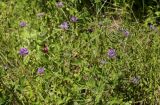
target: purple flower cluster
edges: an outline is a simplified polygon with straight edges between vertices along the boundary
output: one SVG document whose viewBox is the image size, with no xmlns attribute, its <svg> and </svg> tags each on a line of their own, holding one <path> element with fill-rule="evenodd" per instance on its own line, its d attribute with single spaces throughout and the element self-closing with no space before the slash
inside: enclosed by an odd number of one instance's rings
<svg viewBox="0 0 160 105">
<path fill-rule="evenodd" d="M 64 30 L 68 30 L 69 26 L 69 25 L 65 20 L 64 22 L 60 24 L 60 28 Z M 74 23 L 76 23 L 78 20 L 79 19 L 75 16 L 71 16 L 70 21 Z M 63 2 L 59 1 L 60 2 L 56 2 L 56 6 L 59 8 L 62 8 L 64 6 Z"/>
<path fill-rule="evenodd" d="M 22 48 L 19 50 L 19 54 L 22 56 L 24 56 L 28 55 L 29 52 L 27 48 Z M 37 73 L 39 74 L 43 74 L 45 69 L 43 67 L 39 67 L 41 68 L 38 68 Z"/>
<path fill-rule="evenodd" d="M 69 26 L 67 22 L 63 22 L 60 26 L 61 29 L 66 30 L 67 30 Z"/>
<path fill-rule="evenodd" d="M 43 74 L 45 69 L 43 67 L 39 67 L 41 68 L 38 68 L 37 73 L 39 74 Z"/>
<path fill-rule="evenodd" d="M 64 6 L 63 3 L 64 2 L 56 2 L 56 6 L 59 8 L 62 8 Z"/>
<path fill-rule="evenodd" d="M 20 48 L 19 53 L 19 55 L 23 56 L 23 57 L 29 54 L 29 52 L 27 48 Z M 69 26 L 68 22 L 64 21 L 64 22 L 60 24 L 60 28 L 64 30 L 68 30 Z M 57 8 L 61 8 L 65 6 L 64 5 L 63 2 L 59 1 L 60 2 L 56 2 L 56 6 Z M 79 19 L 75 16 L 71 16 L 70 19 L 71 22 L 76 23 L 78 20 Z M 38 74 L 43 74 L 45 70 L 43 67 L 39 67 L 37 71 Z M 19 24 L 20 27 L 24 27 L 28 24 L 24 21 L 21 21 Z M 46 46 L 45 45 L 42 51 L 45 53 L 48 53 L 48 47 Z M 40 17 L 42 17 L 46 14 L 43 12 L 39 13 L 35 16 Z"/>
<path fill-rule="evenodd" d="M 70 20 L 72 21 L 70 22 L 77 22 L 78 20 L 78 18 L 74 16 L 72 16 Z"/>
<path fill-rule="evenodd" d="M 108 53 L 109 58 L 114 58 L 116 56 L 116 52 L 115 49 L 110 49 L 109 48 Z"/>
<path fill-rule="evenodd" d="M 64 22 L 60 24 L 60 28 L 64 30 L 68 30 L 69 26 L 68 22 L 64 21 L 66 22 Z M 70 18 L 71 22 L 76 23 L 78 20 L 78 18 L 74 16 L 73 16 Z"/>
<path fill-rule="evenodd" d="M 127 38 L 129 35 L 129 31 L 125 30 L 124 29 L 124 34 Z"/>
<path fill-rule="evenodd" d="M 19 54 L 22 56 L 24 56 L 28 55 L 29 52 L 27 48 L 22 48 L 19 50 Z"/>
<path fill-rule="evenodd" d="M 23 21 L 19 23 L 20 27 L 24 27 L 28 24 L 27 23 Z"/>
<path fill-rule="evenodd" d="M 150 30 L 154 30 L 155 28 L 155 27 L 152 23 L 148 23 L 148 25 L 150 29 Z"/>
</svg>

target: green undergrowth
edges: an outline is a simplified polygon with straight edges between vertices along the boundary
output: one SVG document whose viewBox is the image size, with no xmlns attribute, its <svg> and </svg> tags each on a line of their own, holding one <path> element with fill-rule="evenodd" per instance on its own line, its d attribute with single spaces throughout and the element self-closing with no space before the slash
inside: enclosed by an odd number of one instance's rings
<svg viewBox="0 0 160 105">
<path fill-rule="evenodd" d="M 159 28 L 152 29 L 140 23 L 136 23 L 125 20 L 123 18 L 115 19 L 108 15 L 102 16 L 90 16 L 85 9 L 80 12 L 78 12 L 71 3 L 65 2 L 63 8 L 57 8 L 55 5 L 56 2 L 49 2 L 48 5 L 53 9 L 49 10 L 43 11 L 35 1 L 29 4 L 24 0 L 16 1 L 15 0 L 8 2 L 2 2 L 0 5 L 0 23 L 0 49 L 0 105 L 78 105 L 156 105 L 160 104 L 159 96 L 160 94 L 159 86 L 160 76 L 159 72 L 160 68 L 160 36 Z M 24 47 L 28 49 L 29 53 L 25 56 L 19 55 L 19 50 Z M 65 21 L 69 23 L 69 28 L 66 30 L 61 29 L 59 25 Z M 115 57 L 111 58 L 107 55 L 110 49 L 115 49 Z M 77 17 L 78 21 L 74 23 L 70 21 L 70 17 L 74 15 Z M 41 67 L 45 69 L 42 74 L 38 74 L 37 70 Z M 18 24 L 23 21 L 26 22 L 26 26 L 22 27 Z M 48 52 L 44 52 L 43 49 L 48 45 Z M 41 17 L 36 15 L 41 12 L 45 14 Z M 129 32 L 127 36 L 125 31 Z"/>
</svg>

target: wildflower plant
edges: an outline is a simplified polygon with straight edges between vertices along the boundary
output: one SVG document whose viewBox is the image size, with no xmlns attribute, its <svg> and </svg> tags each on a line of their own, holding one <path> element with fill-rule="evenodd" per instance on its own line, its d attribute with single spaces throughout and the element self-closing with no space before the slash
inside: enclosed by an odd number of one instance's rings
<svg viewBox="0 0 160 105">
<path fill-rule="evenodd" d="M 124 29 L 124 34 L 127 38 L 129 35 L 129 31 L 125 30 Z"/>
<path fill-rule="evenodd" d="M 24 27 L 28 24 L 24 21 L 21 21 L 19 24 L 20 27 Z"/>
<path fill-rule="evenodd" d="M 20 48 L 19 53 L 21 56 L 25 56 L 29 54 L 29 52 L 27 48 Z"/>
<path fill-rule="evenodd" d="M 64 30 L 68 30 L 69 26 L 67 22 L 64 22 L 60 24 L 60 28 Z"/>
<path fill-rule="evenodd" d="M 56 5 L 58 8 L 62 8 L 64 6 L 63 2 L 59 1 L 60 2 L 56 2 Z"/>
<path fill-rule="evenodd" d="M 116 56 L 116 50 L 114 49 L 109 49 L 108 52 L 108 57 L 111 58 L 115 58 Z"/>
<path fill-rule="evenodd" d="M 74 0 L 61 0 L 57 1 L 49 0 L 31 0 L 29 3 L 28 0 L 7 0 L 9 1 L 3 0 L 0 3 L 1 12 L 0 19 L 1 22 L 0 27 L 0 49 L 0 105 L 73 105 L 130 105 L 134 104 L 141 105 L 159 105 L 158 100 L 159 96 L 156 92 L 160 85 L 159 81 L 160 79 L 159 72 L 160 64 L 160 45 L 159 47 L 160 39 L 159 32 L 151 31 L 151 27 L 146 27 L 141 23 L 134 23 L 130 21 L 132 18 L 126 11 L 122 11 L 125 16 L 124 19 L 119 10 L 125 10 L 126 10 L 125 6 L 116 6 L 123 3 L 118 3 L 114 0 L 115 5 L 110 8 L 109 0 L 107 1 L 97 0 L 93 2 L 94 0 Z M 92 2 L 91 6 L 85 6 Z M 128 16 L 130 20 L 125 20 Z M 112 11 L 108 11 L 109 7 Z M 125 29 L 121 29 L 121 27 L 125 27 Z M 21 21 L 22 18 L 26 21 Z M 132 37 L 128 38 L 129 37 L 132 33 Z M 125 5 L 129 6 L 129 4 L 123 4 Z M 17 29 L 17 23 L 19 27 Z"/>
<path fill-rule="evenodd" d="M 70 20 L 72 21 L 70 22 L 77 22 L 78 20 L 79 19 L 75 16 L 71 16 Z"/>
<path fill-rule="evenodd" d="M 43 67 L 39 67 L 41 68 L 38 68 L 37 73 L 41 75 L 43 74 L 45 69 Z"/>
</svg>

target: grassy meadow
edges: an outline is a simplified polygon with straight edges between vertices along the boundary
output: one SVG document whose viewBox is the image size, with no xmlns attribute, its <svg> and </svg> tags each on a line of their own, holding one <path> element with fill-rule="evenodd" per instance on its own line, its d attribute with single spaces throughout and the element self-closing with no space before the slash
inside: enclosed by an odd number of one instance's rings
<svg viewBox="0 0 160 105">
<path fill-rule="evenodd" d="M 136 18 L 122 11 L 118 12 L 110 11 L 102 12 L 104 4 L 95 6 L 94 14 L 90 14 L 87 7 L 82 8 L 76 4 L 76 0 L 66 0 L 62 1 L 46 0 L 2 0 L 0 3 L 0 79 L 0 105 L 160 105 L 160 32 L 159 28 L 151 24 L 148 26 L 147 24 L 138 22 Z M 125 14 L 122 18 L 119 13 Z M 131 17 L 133 20 L 126 19 Z"/>
</svg>

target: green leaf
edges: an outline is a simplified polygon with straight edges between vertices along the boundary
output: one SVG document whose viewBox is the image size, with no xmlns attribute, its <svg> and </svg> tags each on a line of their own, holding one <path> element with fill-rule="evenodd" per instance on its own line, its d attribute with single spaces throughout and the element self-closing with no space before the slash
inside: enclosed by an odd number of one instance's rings
<svg viewBox="0 0 160 105">
<path fill-rule="evenodd" d="M 95 0 L 95 3 L 100 3 L 102 1 L 100 0 Z"/>
</svg>

